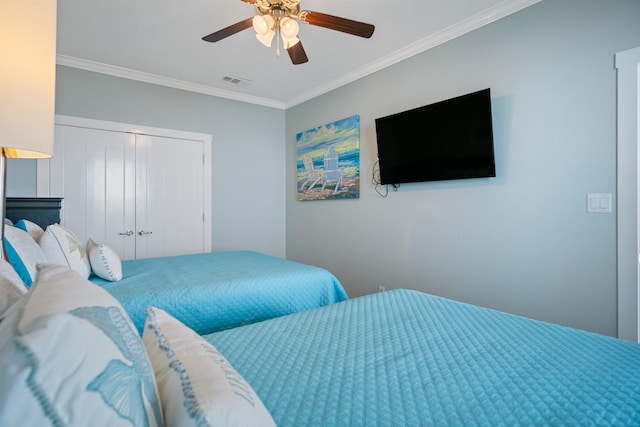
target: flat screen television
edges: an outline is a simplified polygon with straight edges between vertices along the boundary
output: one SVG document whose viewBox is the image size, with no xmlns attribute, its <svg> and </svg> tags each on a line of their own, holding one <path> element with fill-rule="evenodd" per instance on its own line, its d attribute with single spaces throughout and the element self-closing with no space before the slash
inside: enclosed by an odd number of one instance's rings
<svg viewBox="0 0 640 427">
<path fill-rule="evenodd" d="M 376 128 L 380 179 L 380 184 L 396 184 L 416 182 L 489 177 L 496 177 L 495 167 L 490 88 L 438 102 L 414 109 L 375 119 Z"/>
</svg>

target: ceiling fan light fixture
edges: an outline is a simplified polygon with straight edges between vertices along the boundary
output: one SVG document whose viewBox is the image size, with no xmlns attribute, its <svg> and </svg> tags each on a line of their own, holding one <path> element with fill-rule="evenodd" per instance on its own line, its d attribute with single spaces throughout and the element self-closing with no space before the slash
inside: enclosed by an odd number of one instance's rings
<svg viewBox="0 0 640 427">
<path fill-rule="evenodd" d="M 254 16 L 253 21 L 253 27 L 256 32 L 256 38 L 263 44 L 268 47 L 270 47 L 275 33 L 274 25 L 275 27 L 275 22 L 272 16 L 267 14 L 265 15 L 258 15 Z"/>
<path fill-rule="evenodd" d="M 254 29 L 257 34 L 261 34 L 262 35 L 266 34 L 269 30 L 271 26 L 270 26 L 268 21 L 267 21 L 266 17 L 271 17 L 268 15 L 256 15 L 253 17 L 252 24 Z"/>
<path fill-rule="evenodd" d="M 281 35 L 276 39 L 277 44 L 276 55 L 280 57 L 280 39 L 294 65 L 302 64 L 309 61 L 298 35 L 300 27 L 299 22 L 304 22 L 308 24 L 365 38 L 371 38 L 376 26 L 365 23 L 323 13 L 299 9 L 300 0 L 241 0 L 256 7 L 254 15 L 201 38 L 207 42 L 217 42 L 253 26 L 257 39 L 264 45 L 270 48 L 277 32 Z"/>
<path fill-rule="evenodd" d="M 296 38 L 298 34 L 299 30 L 299 25 L 296 20 L 289 17 L 285 17 L 280 20 L 280 32 L 284 40 L 285 39 L 289 39 Z"/>
<path fill-rule="evenodd" d="M 266 34 L 256 34 L 256 38 L 264 45 L 267 47 L 271 47 L 271 44 L 274 37 L 275 33 L 274 31 L 270 31 Z"/>
<path fill-rule="evenodd" d="M 294 46 L 300 42 L 300 40 L 298 37 L 286 38 L 283 36 L 282 35 L 283 45 L 286 50 Z"/>
</svg>

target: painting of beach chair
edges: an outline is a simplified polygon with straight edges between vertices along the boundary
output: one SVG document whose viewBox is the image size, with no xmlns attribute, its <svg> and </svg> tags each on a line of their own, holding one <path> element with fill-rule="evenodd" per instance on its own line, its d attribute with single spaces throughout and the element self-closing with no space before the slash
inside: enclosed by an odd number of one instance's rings
<svg viewBox="0 0 640 427">
<path fill-rule="evenodd" d="M 299 190 L 302 191 L 307 184 L 311 184 L 307 188 L 308 191 L 315 186 L 322 178 L 322 174 L 320 170 L 315 170 L 312 158 L 308 153 L 303 156 L 303 161 L 306 173 L 306 179 L 301 185 Z"/>
<path fill-rule="evenodd" d="M 324 190 L 327 183 L 331 183 L 335 182 L 335 186 L 333 191 L 334 195 L 342 184 L 342 173 L 338 165 L 338 156 L 333 147 L 334 146 L 329 146 L 326 151 L 324 157 L 324 165 L 325 179 L 321 191 Z"/>
<path fill-rule="evenodd" d="M 296 170 L 297 200 L 301 201 L 354 199 L 359 197 L 360 167 L 360 150 L 359 146 L 360 128 L 360 119 L 358 114 L 350 117 L 298 133 L 296 137 L 297 152 L 295 160 Z"/>
</svg>

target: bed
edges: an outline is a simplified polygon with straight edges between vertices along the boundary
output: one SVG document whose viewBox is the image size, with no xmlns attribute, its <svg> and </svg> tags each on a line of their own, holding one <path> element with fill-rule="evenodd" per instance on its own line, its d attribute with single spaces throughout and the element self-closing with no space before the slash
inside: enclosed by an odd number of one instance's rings
<svg viewBox="0 0 640 427">
<path fill-rule="evenodd" d="M 120 301 L 141 333 L 144 325 L 147 306 L 154 306 L 167 311 L 201 335 L 301 311 L 305 311 L 347 299 L 347 293 L 334 275 L 324 269 L 251 251 L 228 251 L 126 261 L 122 262 L 123 280 L 111 282 L 91 275 L 90 280 L 104 288 Z"/>
<path fill-rule="evenodd" d="M 58 224 L 62 198 L 9 198 L 7 202 L 6 217 L 32 235 L 45 250 L 46 254 L 37 254 L 27 266 L 22 265 L 21 275 L 28 286 L 35 275 L 35 264 L 44 260 L 67 265 L 82 272 L 86 267 L 94 272 L 88 278 L 114 295 L 128 312 L 140 333 L 144 325 L 147 306 L 151 305 L 166 310 L 198 333 L 205 334 L 346 300 L 348 296 L 338 279 L 325 269 L 251 251 L 235 251 L 206 253 L 157 258 L 121 261 L 115 253 L 102 245 L 96 245 L 107 254 L 99 258 L 107 264 L 117 264 L 122 270 L 117 279 L 110 278 L 111 274 L 95 276 L 95 264 L 81 259 L 74 259 L 74 253 L 68 254 L 66 247 L 73 247 L 64 239 L 78 239 Z M 25 244 L 25 257 L 15 252 L 8 255 L 20 265 L 26 257 L 31 257 L 40 248 L 28 239 L 16 235 L 17 245 Z M 49 245 L 43 245 L 43 230 L 50 226 L 55 227 L 60 240 L 46 232 Z M 5 243 L 10 236 L 16 233 L 5 233 Z M 51 252 L 63 253 L 53 259 Z M 76 246 L 84 246 L 84 242 L 77 242 Z"/>
<path fill-rule="evenodd" d="M 409 290 L 394 290 L 353 299 L 330 306 L 204 336 L 256 390 L 278 426 L 365 426 L 522 425 L 533 426 L 640 425 L 640 345 L 604 336 L 532 320 Z"/>
<path fill-rule="evenodd" d="M 115 297 L 64 266 L 42 264 L 33 288 L 9 308 L 0 324 L 0 425 L 191 426 L 210 425 L 266 427 L 420 426 L 640 426 L 640 344 L 511 315 L 410 290 L 394 290 L 356 298 L 326 306 L 200 336 L 161 309 L 149 307 L 142 338 Z"/>
</svg>

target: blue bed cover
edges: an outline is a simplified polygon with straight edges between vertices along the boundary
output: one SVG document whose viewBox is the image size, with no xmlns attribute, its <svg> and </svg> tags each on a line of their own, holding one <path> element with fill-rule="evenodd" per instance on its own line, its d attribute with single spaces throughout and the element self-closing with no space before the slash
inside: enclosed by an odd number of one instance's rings
<svg viewBox="0 0 640 427">
<path fill-rule="evenodd" d="M 123 279 L 117 282 L 110 282 L 93 276 L 89 279 L 110 292 L 123 306 L 140 332 L 144 326 L 147 306 L 154 306 L 165 310 L 200 334 L 205 334 L 292 313 L 311 309 L 347 299 L 345 290 L 333 274 L 324 269 L 250 251 L 230 251 L 145 259 L 122 261 Z"/>
<path fill-rule="evenodd" d="M 640 345 L 626 341 L 528 319 L 408 290 L 395 290 L 352 299 L 327 307 L 205 336 L 255 389 L 279 426 L 569 426 L 640 426 Z"/>
</svg>

